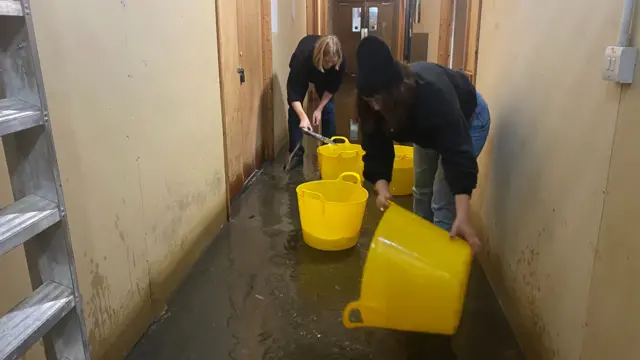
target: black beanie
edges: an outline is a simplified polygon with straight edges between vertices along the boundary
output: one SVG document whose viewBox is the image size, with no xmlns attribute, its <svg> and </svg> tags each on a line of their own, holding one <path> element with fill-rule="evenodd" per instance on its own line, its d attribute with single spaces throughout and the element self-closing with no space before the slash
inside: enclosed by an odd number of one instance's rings
<svg viewBox="0 0 640 360">
<path fill-rule="evenodd" d="M 369 97 L 390 89 L 403 82 L 403 75 L 400 66 L 395 60 L 388 45 L 382 40 L 375 36 L 368 36 L 361 41 L 358 47 L 356 56 L 357 60 L 357 75 L 356 82 L 358 92 L 360 96 Z"/>
</svg>

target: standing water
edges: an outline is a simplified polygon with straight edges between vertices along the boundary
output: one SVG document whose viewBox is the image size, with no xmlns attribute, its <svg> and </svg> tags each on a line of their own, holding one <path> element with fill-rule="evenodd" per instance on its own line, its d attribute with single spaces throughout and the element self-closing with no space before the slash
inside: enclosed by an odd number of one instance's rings
<svg viewBox="0 0 640 360">
<path fill-rule="evenodd" d="M 313 161 L 307 161 L 304 168 L 284 174 L 281 165 L 268 166 L 247 192 L 232 204 L 232 219 L 213 241 L 169 303 L 167 313 L 152 326 L 128 356 L 128 360 L 232 359 L 237 360 L 280 359 L 301 360 L 418 359 L 519 360 L 524 358 L 493 293 L 479 265 L 473 268 L 461 327 L 454 338 L 422 334 L 413 334 L 377 329 L 345 329 L 340 318 L 345 305 L 359 297 L 360 281 L 368 247 L 381 214 L 376 208 L 371 190 L 359 243 L 352 249 L 339 252 L 323 252 L 310 248 L 302 240 L 295 189 L 303 181 L 318 178 Z M 410 198 L 395 200 L 405 206 L 411 206 Z"/>
</svg>

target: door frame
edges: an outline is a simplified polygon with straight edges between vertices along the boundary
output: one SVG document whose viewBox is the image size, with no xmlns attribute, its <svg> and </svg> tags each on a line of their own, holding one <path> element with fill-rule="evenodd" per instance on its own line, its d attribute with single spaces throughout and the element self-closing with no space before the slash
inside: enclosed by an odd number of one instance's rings
<svg viewBox="0 0 640 360">
<path fill-rule="evenodd" d="M 483 0 L 475 0 L 479 2 L 478 7 L 478 15 L 477 26 L 475 36 L 475 48 L 473 54 L 469 54 L 469 47 L 467 46 L 465 50 L 464 59 L 464 64 L 466 65 L 470 56 L 474 56 L 474 66 L 473 73 L 471 79 L 472 82 L 475 86 L 477 78 L 479 51 L 481 26 L 482 20 Z M 467 21 L 466 38 L 468 39 L 471 32 L 471 23 L 470 19 L 471 15 L 471 6 L 468 6 Z"/>
<path fill-rule="evenodd" d="M 438 50 L 437 63 L 448 68 L 451 56 L 451 38 L 453 30 L 454 2 L 456 0 L 441 0 L 441 4 L 440 21 L 438 39 Z"/>
<path fill-rule="evenodd" d="M 324 35 L 328 33 L 328 17 L 329 0 L 306 0 L 306 12 L 307 34 L 317 34 Z"/>
<path fill-rule="evenodd" d="M 262 65 L 263 75 L 262 83 L 263 87 L 263 96 L 261 99 L 261 112 L 260 121 L 262 121 L 262 132 L 261 132 L 263 147 L 256 152 L 256 159 L 267 161 L 272 161 L 275 156 L 274 121 L 273 106 L 273 90 L 272 45 L 271 22 L 271 0 L 260 0 L 261 18 Z M 216 23 L 218 55 L 218 67 L 220 83 L 220 96 L 222 120 L 223 140 L 223 151 L 225 171 L 225 182 L 226 204 L 227 220 L 229 219 L 230 213 L 231 195 L 232 191 L 229 179 L 229 167 L 227 135 L 227 123 L 228 109 L 226 109 L 225 96 L 228 92 L 223 74 L 222 62 L 224 56 L 221 44 L 223 40 L 220 16 L 220 2 L 229 0 L 215 0 L 216 16 Z M 261 164 L 257 164 L 257 168 L 260 168 Z M 238 196 L 243 193 L 239 191 Z"/>
<path fill-rule="evenodd" d="M 272 38 L 271 15 L 271 0 L 261 0 L 261 11 L 262 15 L 261 24 L 262 33 L 263 69 L 263 92 L 264 96 L 263 101 L 262 115 L 263 121 L 262 133 L 263 139 L 263 159 L 266 161 L 274 161 L 276 152 L 275 145 L 274 120 L 274 103 L 273 96 L 274 92 L 273 85 L 273 51 Z"/>
<path fill-rule="evenodd" d="M 466 21 L 464 25 L 465 36 L 465 40 L 463 56 L 463 67 L 466 68 L 467 61 L 470 56 L 474 56 L 474 69 L 472 75 L 467 71 L 464 72 L 470 77 L 471 81 L 475 84 L 477 77 L 478 60 L 482 14 L 483 0 L 467 0 L 466 13 Z M 448 66 L 453 55 L 453 50 L 451 47 L 451 39 L 453 35 L 454 27 L 454 10 L 456 0 L 441 0 L 441 4 L 440 23 L 438 39 L 438 54 L 437 63 L 443 66 Z M 475 34 L 475 48 L 473 54 L 469 53 L 469 48 L 468 43 L 471 32 L 471 16 L 472 6 L 470 6 L 470 1 L 478 1 L 478 17 L 477 26 Z"/>
</svg>

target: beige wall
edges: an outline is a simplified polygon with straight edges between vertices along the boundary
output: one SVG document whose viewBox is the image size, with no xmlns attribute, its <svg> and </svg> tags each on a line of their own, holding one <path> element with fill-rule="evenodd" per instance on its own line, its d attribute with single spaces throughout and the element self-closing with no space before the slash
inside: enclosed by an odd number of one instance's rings
<svg viewBox="0 0 640 360">
<path fill-rule="evenodd" d="M 56 2 L 32 0 L 32 8 L 66 201 L 86 320 L 94 359 L 121 359 L 150 323 L 164 309 L 164 301 L 204 247 L 211 241 L 225 219 L 225 181 L 214 0 L 176 4 L 170 1 Z M 5 301 L 14 302 L 27 295 L 29 289 L 21 250 L 14 250 L 0 265 L 22 270 L 24 283 L 1 279 Z M 4 182 L 1 201 L 9 202 Z"/>
<path fill-rule="evenodd" d="M 636 67 L 636 84 L 624 87 L 620 101 L 619 113 L 616 127 L 605 200 L 593 274 L 587 323 L 587 332 L 583 348 L 582 360 L 619 359 L 640 359 L 640 343 L 637 338 L 640 333 L 640 283 L 637 278 L 640 273 L 640 244 L 636 230 L 640 208 L 640 193 L 637 188 L 640 181 L 638 139 L 640 139 L 640 122 L 638 122 L 640 111 L 640 68 Z M 634 46 L 638 46 L 640 38 L 640 11 L 636 10 Z"/>
<path fill-rule="evenodd" d="M 421 23 L 413 25 L 413 31 L 416 33 L 429 33 L 429 38 L 427 60 L 431 62 L 437 62 L 439 29 L 440 23 L 441 0 L 422 0 L 421 11 Z"/>
<path fill-rule="evenodd" d="M 306 34 L 306 6 L 304 1 L 296 0 L 278 0 L 277 28 L 277 32 L 272 33 L 273 49 L 274 118 L 274 131 L 276 150 L 280 150 L 287 142 L 287 116 L 288 106 L 286 100 L 286 83 L 289 71 L 289 60 L 298 43 Z M 272 15 L 274 21 L 276 17 Z"/>
<path fill-rule="evenodd" d="M 483 2 L 478 77 L 478 88 L 490 105 L 493 121 L 490 140 L 481 158 L 481 181 L 473 202 L 483 225 L 483 237 L 486 245 L 482 256 L 483 264 L 530 359 L 635 359 L 640 357 L 635 337 L 639 329 L 636 305 L 640 294 L 636 275 L 639 269 L 636 259 L 640 250 L 633 232 L 634 215 L 640 210 L 634 198 L 639 174 L 629 166 L 638 162 L 636 144 L 640 130 L 637 123 L 638 102 L 636 86 L 625 92 L 620 106 L 621 86 L 601 81 L 600 70 L 604 47 L 616 41 L 622 1 L 543 0 L 532 2 L 497 0 Z"/>
</svg>

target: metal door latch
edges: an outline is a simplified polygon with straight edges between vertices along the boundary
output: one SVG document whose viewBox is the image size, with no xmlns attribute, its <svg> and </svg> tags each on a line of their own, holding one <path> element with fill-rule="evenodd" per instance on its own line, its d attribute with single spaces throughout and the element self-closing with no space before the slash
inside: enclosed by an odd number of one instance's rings
<svg viewBox="0 0 640 360">
<path fill-rule="evenodd" d="M 237 72 L 240 76 L 240 84 L 244 84 L 242 83 L 246 82 L 245 69 L 243 68 L 239 68 L 238 67 Z"/>
</svg>

